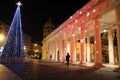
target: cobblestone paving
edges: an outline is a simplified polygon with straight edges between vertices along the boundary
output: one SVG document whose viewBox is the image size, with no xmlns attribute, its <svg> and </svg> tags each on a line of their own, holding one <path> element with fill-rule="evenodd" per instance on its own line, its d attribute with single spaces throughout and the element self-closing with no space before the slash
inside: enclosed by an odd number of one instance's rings
<svg viewBox="0 0 120 80">
<path fill-rule="evenodd" d="M 64 64 L 60 63 L 56 63 L 40 62 L 41 63 L 37 62 L 33 62 L 31 63 L 17 63 L 7 64 L 9 63 L 5 64 L 0 64 L 0 80 L 120 80 L 120 73 L 116 72 L 115 71 L 114 73 L 112 68 L 106 68 L 106 67 L 98 69 L 93 68 L 89 67 L 82 67 L 78 66 L 70 65 L 68 69 Z"/>
</svg>

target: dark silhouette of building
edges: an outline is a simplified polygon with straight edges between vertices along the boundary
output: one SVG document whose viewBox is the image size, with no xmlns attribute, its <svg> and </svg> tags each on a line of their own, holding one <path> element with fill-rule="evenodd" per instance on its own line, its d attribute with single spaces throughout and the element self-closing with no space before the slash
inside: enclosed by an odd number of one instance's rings
<svg viewBox="0 0 120 80">
<path fill-rule="evenodd" d="M 49 17 L 45 24 L 44 23 L 43 32 L 43 39 L 51 33 L 55 28 L 55 27 L 50 17 Z"/>
</svg>

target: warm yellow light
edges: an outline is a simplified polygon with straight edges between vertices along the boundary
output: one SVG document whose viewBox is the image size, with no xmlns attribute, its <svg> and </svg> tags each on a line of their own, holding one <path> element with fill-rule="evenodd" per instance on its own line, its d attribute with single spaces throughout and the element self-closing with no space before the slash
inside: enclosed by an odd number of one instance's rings
<svg viewBox="0 0 120 80">
<path fill-rule="evenodd" d="M 34 50 L 35 53 L 39 52 L 39 50 Z"/>
<path fill-rule="evenodd" d="M 26 50 L 26 46 L 24 46 L 24 50 Z"/>
<path fill-rule="evenodd" d="M 4 40 L 4 37 L 1 33 L 0 36 L 0 41 Z"/>
<path fill-rule="evenodd" d="M 34 45 L 35 46 L 37 46 L 36 42 Z"/>
</svg>

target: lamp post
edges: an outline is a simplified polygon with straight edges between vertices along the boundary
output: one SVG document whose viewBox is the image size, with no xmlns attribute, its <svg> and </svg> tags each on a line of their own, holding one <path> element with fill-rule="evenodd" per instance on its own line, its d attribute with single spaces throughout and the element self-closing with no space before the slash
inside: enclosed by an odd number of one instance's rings
<svg viewBox="0 0 120 80">
<path fill-rule="evenodd" d="M 0 34 L 0 41 L 3 41 L 4 39 L 4 35 L 2 34 Z"/>
<path fill-rule="evenodd" d="M 5 38 L 6 37 L 2 34 L 0 34 L 0 51 L 1 53 L 3 49 L 3 45 Z"/>
<path fill-rule="evenodd" d="M 2 34 L 0 34 L 0 47 L 3 46 L 4 40 L 5 40 L 5 36 Z"/>
<path fill-rule="evenodd" d="M 34 54 L 37 59 L 39 55 L 39 46 L 36 42 L 33 46 L 33 49 L 35 54 Z"/>
</svg>

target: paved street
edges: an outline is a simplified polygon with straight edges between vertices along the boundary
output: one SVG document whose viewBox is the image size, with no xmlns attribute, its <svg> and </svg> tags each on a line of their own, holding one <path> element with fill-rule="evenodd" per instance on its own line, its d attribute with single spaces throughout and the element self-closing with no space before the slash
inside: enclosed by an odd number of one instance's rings
<svg viewBox="0 0 120 80">
<path fill-rule="evenodd" d="M 30 62 L 22 63 L 1 64 L 0 65 L 0 80 L 120 80 L 120 73 L 118 72 L 113 72 L 113 69 L 112 68 L 104 67 L 99 69 L 95 69 L 90 67 L 83 67 L 72 65 L 68 66 L 70 67 L 68 69 L 63 63 L 43 62 L 34 61 Z"/>
</svg>

